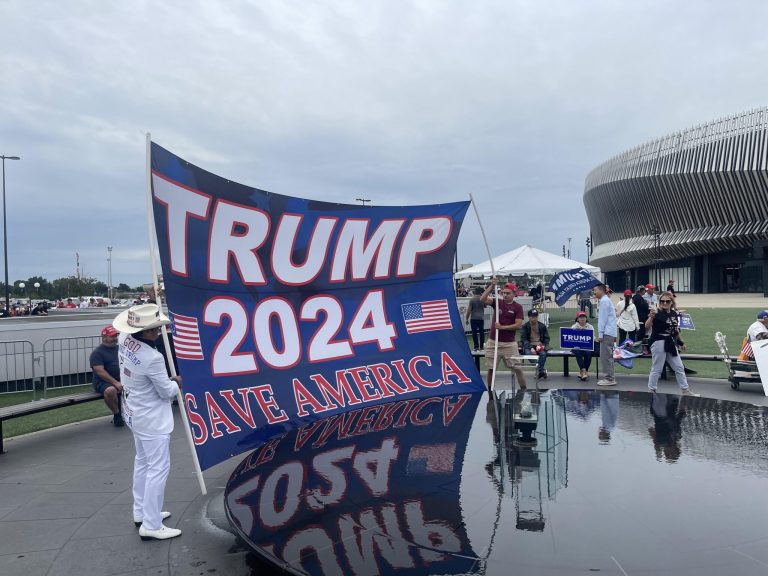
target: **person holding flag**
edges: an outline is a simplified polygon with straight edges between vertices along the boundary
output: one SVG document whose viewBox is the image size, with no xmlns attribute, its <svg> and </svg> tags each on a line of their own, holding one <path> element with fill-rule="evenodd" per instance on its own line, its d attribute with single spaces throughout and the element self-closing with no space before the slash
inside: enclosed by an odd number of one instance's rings
<svg viewBox="0 0 768 576">
<path fill-rule="evenodd" d="M 579 380 L 584 381 L 588 380 L 588 375 L 592 360 L 593 350 L 587 350 L 575 348 L 570 351 L 576 359 L 580 371 L 579 374 Z M 587 322 L 587 315 L 585 311 L 581 311 L 576 314 L 575 322 L 571 327 L 571 329 L 580 330 L 585 330 L 594 331 L 592 325 Z"/>
<path fill-rule="evenodd" d="M 747 331 L 747 336 L 744 338 L 739 356 L 739 360 L 743 360 L 754 361 L 754 353 L 752 347 L 752 341 L 768 339 L 768 310 L 762 310 L 757 315 L 757 320 L 750 325 Z"/>
<path fill-rule="evenodd" d="M 501 291 L 502 298 L 497 301 L 492 300 L 490 295 L 497 283 L 497 279 L 493 278 L 481 296 L 481 300 L 485 306 L 498 307 L 498 319 L 494 313 L 488 338 L 485 343 L 485 357 L 488 368 L 487 383 L 489 390 L 493 379 L 493 373 L 498 363 L 498 359 L 502 359 L 506 367 L 514 370 L 520 388 L 525 390 L 526 386 L 524 374 L 519 360 L 513 359 L 520 356 L 515 332 L 522 327 L 524 314 L 522 306 L 514 300 L 517 290 L 515 283 L 507 283 Z M 498 338 L 498 356 L 494 359 L 494 352 Z"/>
<path fill-rule="evenodd" d="M 160 308 L 155 303 L 134 306 L 118 315 L 112 323 L 119 332 L 119 357 L 124 398 L 124 420 L 133 433 L 136 451 L 133 479 L 133 507 L 134 521 L 139 527 L 139 534 L 142 540 L 162 540 L 181 536 L 181 530 L 167 527 L 162 523 L 171 513 L 162 510 L 165 486 L 170 470 L 170 437 L 174 424 L 171 401 L 180 391 L 181 376 L 169 378 L 166 370 L 165 361 L 157 349 L 156 341 L 160 335 L 161 326 L 170 324 L 170 320 L 160 312 Z"/>
<path fill-rule="evenodd" d="M 768 310 L 762 310 L 757 315 L 757 320 L 750 325 L 747 331 L 747 337 L 749 341 L 757 340 L 759 334 L 764 333 L 768 335 Z"/>
</svg>

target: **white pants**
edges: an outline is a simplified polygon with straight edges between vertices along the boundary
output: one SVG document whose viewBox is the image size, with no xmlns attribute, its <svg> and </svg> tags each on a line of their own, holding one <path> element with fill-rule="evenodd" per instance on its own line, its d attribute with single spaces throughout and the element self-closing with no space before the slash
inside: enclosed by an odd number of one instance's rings
<svg viewBox="0 0 768 576">
<path fill-rule="evenodd" d="M 162 522 L 161 514 L 164 501 L 164 491 L 170 468 L 170 434 L 151 435 L 134 432 L 136 455 L 134 464 L 133 487 L 133 513 L 135 519 L 142 518 L 145 529 L 155 530 L 160 529 Z"/>
</svg>

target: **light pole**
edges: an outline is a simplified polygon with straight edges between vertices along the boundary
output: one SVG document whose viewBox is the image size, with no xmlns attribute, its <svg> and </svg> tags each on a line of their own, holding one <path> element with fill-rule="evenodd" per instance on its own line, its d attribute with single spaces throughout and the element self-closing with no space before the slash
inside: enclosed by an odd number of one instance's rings
<svg viewBox="0 0 768 576">
<path fill-rule="evenodd" d="M 365 203 L 370 203 L 371 201 L 370 199 L 358 198 L 356 198 L 356 201 L 359 201 L 364 206 L 367 204 Z"/>
<path fill-rule="evenodd" d="M 5 274 L 4 278 L 5 286 L 5 298 L 6 310 L 10 310 L 10 306 L 8 270 L 7 232 L 6 200 L 5 187 L 5 160 L 20 160 L 20 157 L 16 156 L 10 156 L 0 155 L 2 159 L 2 185 L 3 207 L 3 226 L 4 232 L 3 236 L 4 242 L 4 262 Z"/>
<path fill-rule="evenodd" d="M 108 297 L 111 303 L 112 297 L 112 272 L 111 268 L 112 264 L 112 252 L 113 246 L 107 246 L 108 254 Z"/>
<path fill-rule="evenodd" d="M 587 264 L 591 263 L 590 262 L 591 248 L 592 242 L 589 236 L 586 238 L 587 258 Z"/>
<path fill-rule="evenodd" d="M 35 289 L 36 294 L 39 300 L 39 292 L 40 286 L 41 286 L 39 282 L 35 282 L 33 285 Z M 30 313 L 31 311 L 31 298 L 30 300 Z"/>
<path fill-rule="evenodd" d="M 18 286 L 19 286 L 19 288 L 23 290 L 25 298 L 27 297 L 27 294 L 26 285 L 24 282 L 20 282 Z"/>
<path fill-rule="evenodd" d="M 654 241 L 654 284 L 658 289 L 659 279 L 659 273 L 658 269 L 660 258 L 660 237 L 661 231 L 658 225 L 654 224 L 650 231 L 653 237 Z"/>
</svg>

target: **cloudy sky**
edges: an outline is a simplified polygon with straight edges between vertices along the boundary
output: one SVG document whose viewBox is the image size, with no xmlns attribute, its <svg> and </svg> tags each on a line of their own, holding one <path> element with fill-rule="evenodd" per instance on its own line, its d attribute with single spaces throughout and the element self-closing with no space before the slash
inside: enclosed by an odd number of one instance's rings
<svg viewBox="0 0 768 576">
<path fill-rule="evenodd" d="M 673 131 L 768 103 L 768 77 L 763 73 L 768 56 L 768 3 L 761 1 L 484 1 L 205 1 L 1 0 L 0 13 L 0 154 L 22 156 L 21 162 L 6 162 L 10 281 L 38 275 L 51 279 L 74 274 L 76 251 L 85 275 L 107 281 L 107 246 L 113 246 L 113 282 L 133 285 L 150 280 L 145 207 L 145 135 L 196 165 L 241 183 L 288 195 L 350 203 L 360 196 L 378 204 L 430 203 L 475 197 L 494 254 L 528 244 L 558 253 L 571 236 L 573 258 L 585 260 L 588 225 L 581 200 L 586 172 L 623 150 Z M 459 261 L 476 263 L 487 259 L 476 218 L 469 213 L 459 244 Z"/>
</svg>

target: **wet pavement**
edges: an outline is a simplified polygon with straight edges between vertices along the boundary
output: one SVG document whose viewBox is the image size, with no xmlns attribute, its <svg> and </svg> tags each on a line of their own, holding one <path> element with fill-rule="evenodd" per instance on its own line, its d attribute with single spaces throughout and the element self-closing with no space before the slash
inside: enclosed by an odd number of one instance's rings
<svg viewBox="0 0 768 576">
<path fill-rule="evenodd" d="M 755 430 L 756 417 L 768 403 L 759 385 L 732 391 L 725 381 L 691 379 L 692 386 L 703 398 L 692 398 L 680 426 L 656 420 L 643 377 L 624 377 L 620 382 L 621 394 L 581 385 L 575 378 L 550 377 L 546 387 L 583 390 L 559 394 L 567 424 L 567 472 L 563 475 L 563 443 L 558 441 L 560 462 L 539 506 L 529 489 L 517 489 L 515 477 L 527 486 L 547 456 L 538 456 L 539 465 L 515 456 L 512 448 L 499 454 L 498 416 L 495 431 L 485 395 L 475 404 L 469 450 L 437 451 L 447 457 L 429 457 L 429 440 L 408 439 L 410 460 L 403 463 L 397 476 L 431 472 L 442 473 L 458 463 L 479 481 L 475 499 L 462 494 L 458 513 L 451 492 L 438 493 L 423 510 L 422 525 L 431 510 L 442 510 L 463 527 L 459 539 L 461 563 L 435 564 L 435 568 L 510 573 L 511 566 L 526 574 L 647 574 L 768 573 L 766 478 L 765 441 Z M 133 449 L 130 430 L 114 428 L 107 417 L 7 440 L 7 453 L 0 456 L 0 572 L 3 576 L 68 575 L 239 575 L 271 573 L 230 526 L 225 514 L 224 489 L 232 473 L 247 455 L 237 456 L 205 472 L 208 495 L 200 495 L 186 444 L 178 424 L 172 438 L 172 468 L 166 492 L 166 507 L 173 515 L 166 524 L 183 529 L 182 537 L 164 542 L 141 542 L 132 521 L 130 489 Z M 677 414 L 675 383 L 662 383 L 656 413 Z M 406 494 L 394 503 L 399 518 L 419 522 L 418 510 L 407 507 L 414 494 Z M 350 499 L 360 512 L 377 489 L 350 493 Z M 423 560 L 410 573 L 428 573 L 428 562 L 439 562 L 424 551 L 407 556 Z M 616 417 L 605 438 L 605 409 L 618 401 Z M 275 513 L 284 511 L 284 484 L 276 484 Z M 495 517 L 497 507 L 500 511 L 492 538 L 486 517 Z M 317 503 L 328 497 L 327 485 L 320 485 Z M 510 386 L 503 373 L 497 382 L 500 391 Z M 519 523 L 520 498 L 528 513 Z"/>
</svg>

